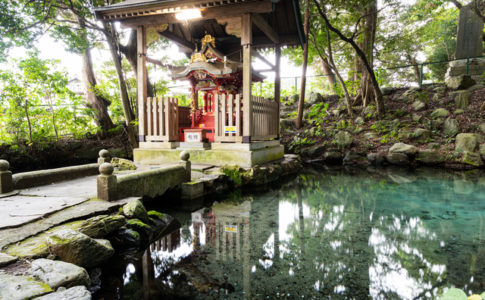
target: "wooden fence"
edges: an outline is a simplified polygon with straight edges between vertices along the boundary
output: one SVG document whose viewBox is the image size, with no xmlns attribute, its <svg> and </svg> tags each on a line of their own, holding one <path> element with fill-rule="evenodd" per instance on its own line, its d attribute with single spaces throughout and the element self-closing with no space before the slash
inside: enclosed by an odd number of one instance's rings
<svg viewBox="0 0 485 300">
<path fill-rule="evenodd" d="M 216 142 L 242 142 L 243 132 L 243 107 L 246 103 L 241 99 L 241 95 L 218 95 L 214 98 L 215 104 L 215 132 L 214 136 Z M 274 101 L 260 97 L 251 96 L 252 106 L 252 124 L 251 141 L 267 141 L 278 137 L 279 128 L 278 111 L 278 104 Z"/>
<path fill-rule="evenodd" d="M 214 99 L 215 103 L 215 129 L 214 138 L 215 142 L 242 142 L 242 106 L 241 95 L 224 95 L 215 95 Z"/>
<path fill-rule="evenodd" d="M 265 99 L 261 97 L 257 97 L 251 96 L 253 114 L 251 119 L 253 126 L 252 125 L 251 141 L 267 141 L 278 137 L 279 128 L 278 111 L 278 103 L 269 99 Z"/>
<path fill-rule="evenodd" d="M 178 108 L 178 99 L 171 97 L 164 97 L 154 98 L 150 97 L 146 99 L 145 112 L 145 117 L 146 123 L 144 124 L 146 133 L 145 140 L 148 141 L 177 141 L 179 137 L 178 128 L 179 121 Z"/>
</svg>

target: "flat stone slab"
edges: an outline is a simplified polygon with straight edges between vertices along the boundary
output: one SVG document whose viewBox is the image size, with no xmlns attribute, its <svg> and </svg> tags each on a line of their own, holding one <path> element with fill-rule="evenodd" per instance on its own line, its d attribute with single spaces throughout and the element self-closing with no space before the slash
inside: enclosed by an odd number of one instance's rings
<svg viewBox="0 0 485 300">
<path fill-rule="evenodd" d="M 203 172 L 214 167 L 214 165 L 210 164 L 192 164 L 191 167 L 192 170 L 199 171 Z"/>
<path fill-rule="evenodd" d="M 84 197 L 85 198 L 75 197 L 54 197 L 32 196 L 23 196 L 19 195 L 6 198 L 0 198 L 0 229 L 17 226 L 23 224 L 36 220 L 56 211 L 87 201 L 90 198 Z"/>
<path fill-rule="evenodd" d="M 22 226 L 14 228 L 0 229 L 0 247 L 17 242 L 46 230 L 59 224 L 74 220 L 101 214 L 107 214 L 116 210 L 131 200 L 135 199 L 139 199 L 139 197 L 131 197 L 133 198 L 128 198 L 110 202 L 97 199 L 92 199 L 75 206 L 56 212 L 49 216 L 36 221 L 25 224 Z"/>
<path fill-rule="evenodd" d="M 90 198 L 96 195 L 97 191 L 96 182 L 97 175 L 93 175 L 95 176 L 90 176 L 73 180 L 65 181 L 49 185 L 42 186 L 26 189 L 20 192 L 21 195 L 35 195 L 47 197 L 57 197 L 62 196 L 77 197 Z"/>
<path fill-rule="evenodd" d="M 12 256 L 4 253 L 0 253 L 0 267 L 2 267 L 10 264 L 16 261 L 17 261 L 17 257 Z"/>
<path fill-rule="evenodd" d="M 90 300 L 92 299 L 91 294 L 84 286 L 78 286 L 67 289 L 61 288 L 59 288 L 55 293 L 51 293 L 41 297 L 36 298 L 33 300 L 57 300 L 61 299 L 76 300 Z"/>
<path fill-rule="evenodd" d="M 44 295 L 53 291 L 48 285 L 42 282 L 36 280 L 31 277 L 23 276 L 15 276 L 3 273 L 0 273 L 0 299 L 18 300 L 23 299 L 31 299 L 31 298 Z"/>
<path fill-rule="evenodd" d="M 38 259 L 31 262 L 31 267 L 28 271 L 29 274 L 39 280 L 48 284 L 51 288 L 55 289 L 62 286 L 65 287 L 71 287 L 81 285 L 90 286 L 90 279 L 87 271 L 83 268 L 73 264 L 61 261 L 56 261 L 48 259 Z"/>
</svg>

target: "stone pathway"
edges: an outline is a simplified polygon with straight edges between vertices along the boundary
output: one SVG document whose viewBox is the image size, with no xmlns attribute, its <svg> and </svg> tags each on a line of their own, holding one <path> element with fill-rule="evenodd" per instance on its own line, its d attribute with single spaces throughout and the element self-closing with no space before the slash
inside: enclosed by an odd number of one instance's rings
<svg viewBox="0 0 485 300">
<path fill-rule="evenodd" d="M 117 201 L 109 202 L 95 199 L 97 192 L 97 185 L 96 181 L 97 175 L 77 179 L 65 181 L 53 184 L 31 188 L 19 191 L 17 194 L 10 195 L 0 198 L 0 247 L 20 240 L 48 229 L 54 226 L 68 221 L 110 212 L 121 206 L 129 200 L 134 198 L 129 198 Z M 197 179 L 206 176 L 198 170 L 203 170 L 213 166 L 205 165 L 196 165 L 192 173 L 192 178 Z M 169 166 L 175 164 L 169 164 L 161 166 L 140 166 L 137 171 L 152 169 Z M 134 171 L 126 171 L 119 174 L 120 175 L 131 173 Z"/>
<path fill-rule="evenodd" d="M 0 229 L 18 226 L 44 217 L 49 214 L 86 201 L 96 196 L 96 176 L 90 176 L 84 178 L 62 182 L 54 184 L 32 188 L 20 191 L 19 194 L 10 197 L 0 198 Z"/>
</svg>

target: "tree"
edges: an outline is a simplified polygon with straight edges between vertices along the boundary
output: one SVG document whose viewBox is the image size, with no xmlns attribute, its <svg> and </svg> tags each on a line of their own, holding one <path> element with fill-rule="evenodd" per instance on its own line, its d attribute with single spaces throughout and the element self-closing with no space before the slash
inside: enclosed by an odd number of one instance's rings
<svg viewBox="0 0 485 300">
<path fill-rule="evenodd" d="M 54 70 L 54 66 L 57 62 L 53 60 L 42 60 L 38 58 L 36 52 L 31 52 L 27 58 L 11 61 L 4 70 L 0 70 L 0 106 L 5 109 L 0 114 L 0 123 L 4 124 L 0 130 L 3 142 L 10 141 L 20 145 L 25 140 L 32 144 L 51 139 L 54 136 L 57 140 L 63 134 L 71 134 L 77 136 L 81 131 L 83 135 L 86 130 L 93 129 L 86 117 L 90 117 L 91 111 L 82 111 L 81 115 L 77 114 L 80 98 L 69 90 L 66 74 L 61 71 Z"/>
<path fill-rule="evenodd" d="M 306 82 L 306 75 L 308 58 L 309 32 L 309 21 L 310 9 L 309 4 L 310 4 L 308 0 L 306 0 L 305 3 L 304 29 L 305 39 L 305 43 L 303 49 L 303 58 L 302 71 L 301 84 L 299 100 L 298 105 L 298 112 L 296 122 L 296 127 L 301 129 L 302 124 L 304 105 L 305 94 Z"/>
<path fill-rule="evenodd" d="M 382 115 L 384 113 L 384 109 L 383 96 L 381 91 L 374 71 L 372 65 L 372 60 L 369 60 L 365 52 L 363 52 L 367 49 L 362 49 L 355 40 L 355 38 L 358 33 L 359 32 L 355 31 L 349 36 L 344 35 L 342 31 L 333 26 L 330 21 L 325 6 L 321 5 L 320 1 L 316 0 L 313 0 L 319 14 L 324 21 L 328 29 L 333 32 L 343 41 L 349 44 L 355 51 L 357 55 L 361 61 L 364 67 L 368 74 L 370 80 L 374 95 L 378 115 Z M 360 22 L 360 17 L 358 21 L 355 25 L 356 28 Z M 368 41 L 369 45 L 372 41 Z M 364 91 L 360 91 L 365 95 Z"/>
</svg>

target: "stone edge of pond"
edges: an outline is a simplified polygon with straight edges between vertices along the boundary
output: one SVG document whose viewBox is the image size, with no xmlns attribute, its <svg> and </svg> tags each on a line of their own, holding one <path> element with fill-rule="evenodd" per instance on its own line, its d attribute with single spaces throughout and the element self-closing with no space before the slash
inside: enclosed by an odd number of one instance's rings
<svg viewBox="0 0 485 300">
<path fill-rule="evenodd" d="M 442 151 L 439 145 L 429 145 L 424 150 L 411 144 L 397 143 L 391 147 L 377 152 L 357 152 L 352 150 L 344 151 L 335 149 L 331 150 L 319 151 L 315 148 L 311 155 L 304 156 L 304 163 L 311 164 L 319 164 L 368 167 L 366 166 L 383 167 L 389 166 L 406 167 L 419 167 L 423 166 L 448 169 L 453 170 L 467 170 L 485 168 L 485 144 L 478 146 L 466 148 L 465 146 L 461 151 L 450 152 Z"/>
<path fill-rule="evenodd" d="M 117 251 L 125 249 L 145 247 L 169 228 L 175 220 L 172 216 L 156 211 L 147 211 L 140 199 L 131 199 L 128 203 L 118 206 L 118 211 L 114 213 L 109 211 L 97 212 L 102 214 L 82 220 L 68 221 L 63 224 L 41 230 L 32 235 L 2 247 L 0 254 L 0 279 L 0 298 L 9 297 L 17 297 L 13 294 L 2 294 L 15 291 L 17 278 L 35 287 L 41 287 L 32 289 L 32 294 L 26 295 L 16 295 L 22 298 L 31 298 L 43 295 L 51 295 L 55 297 L 56 293 L 65 293 L 70 290 L 78 292 L 84 296 L 89 289 L 90 283 L 84 279 L 63 282 L 60 286 L 51 286 L 46 278 L 40 278 L 31 268 L 47 258 L 55 262 L 69 264 L 54 269 L 54 273 L 66 269 L 82 269 L 77 273 L 86 274 L 81 270 L 89 270 L 104 263 Z M 298 155 L 286 155 L 283 159 L 263 165 L 244 169 L 237 166 L 224 166 L 211 171 L 200 178 L 190 183 L 199 182 L 203 184 L 203 195 L 198 196 L 205 196 L 225 190 L 232 186 L 236 187 L 264 185 L 275 181 L 284 176 L 298 172 L 303 167 Z M 96 262 L 91 263 L 88 258 L 97 256 Z M 72 253 L 87 253 L 83 258 Z M 63 277 L 62 273 L 50 275 Z"/>
</svg>

